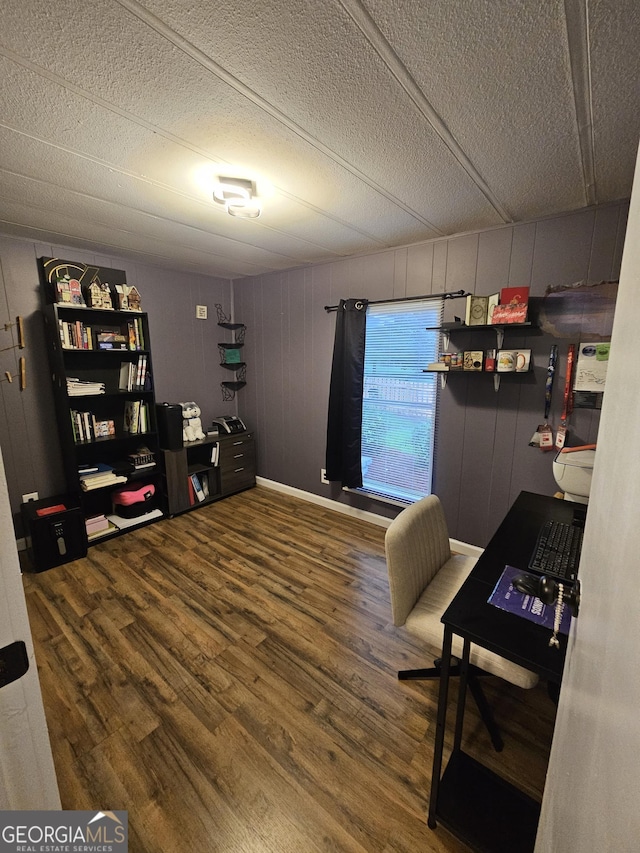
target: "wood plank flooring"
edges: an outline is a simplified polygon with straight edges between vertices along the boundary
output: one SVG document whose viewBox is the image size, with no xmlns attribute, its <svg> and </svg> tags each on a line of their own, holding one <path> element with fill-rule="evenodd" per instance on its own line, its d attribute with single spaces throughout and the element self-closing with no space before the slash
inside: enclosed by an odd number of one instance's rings
<svg viewBox="0 0 640 853">
<path fill-rule="evenodd" d="M 228 499 L 92 547 L 87 558 L 42 573 L 23 576 L 51 740 L 64 809 L 128 809 L 131 853 L 329 853 L 407 853 L 467 850 L 441 827 L 432 832 L 426 824 L 437 693 L 436 682 L 397 682 L 397 669 L 429 665 L 431 657 L 391 622 L 383 542 L 384 529 L 258 486 Z M 555 711 L 543 687 L 524 692 L 491 678 L 484 684 L 507 743 L 503 754 L 495 754 L 470 702 L 464 741 L 465 749 L 541 796 Z"/>
</svg>

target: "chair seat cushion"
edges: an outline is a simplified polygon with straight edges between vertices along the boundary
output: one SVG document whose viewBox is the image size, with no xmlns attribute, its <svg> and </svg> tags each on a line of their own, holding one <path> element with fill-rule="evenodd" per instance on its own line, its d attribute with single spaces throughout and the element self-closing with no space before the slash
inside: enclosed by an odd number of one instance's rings
<svg viewBox="0 0 640 853">
<path fill-rule="evenodd" d="M 423 641 L 436 650 L 442 649 L 444 627 L 441 621 L 441 617 L 476 563 L 476 558 L 459 555 L 453 555 L 443 566 L 423 593 L 407 618 L 405 627 L 409 633 Z M 470 662 L 481 669 L 525 689 L 535 686 L 539 680 L 537 675 L 522 667 L 471 643 L 470 654 Z M 451 653 L 458 658 L 462 657 L 463 640 L 454 634 Z"/>
</svg>

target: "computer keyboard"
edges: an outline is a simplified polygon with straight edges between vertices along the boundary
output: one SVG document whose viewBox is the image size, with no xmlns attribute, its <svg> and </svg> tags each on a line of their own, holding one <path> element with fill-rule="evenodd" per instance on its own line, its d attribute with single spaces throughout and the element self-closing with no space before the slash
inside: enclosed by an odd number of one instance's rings
<svg viewBox="0 0 640 853">
<path fill-rule="evenodd" d="M 529 563 L 529 568 L 533 571 L 569 582 L 574 581 L 577 574 L 580 558 L 583 534 L 583 526 L 553 520 L 545 522 L 541 529 L 536 546 Z"/>
</svg>

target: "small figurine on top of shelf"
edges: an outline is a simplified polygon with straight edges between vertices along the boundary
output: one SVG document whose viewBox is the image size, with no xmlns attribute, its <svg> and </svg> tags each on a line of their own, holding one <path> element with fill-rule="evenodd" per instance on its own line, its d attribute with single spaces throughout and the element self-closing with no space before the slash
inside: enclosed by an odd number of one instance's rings
<svg viewBox="0 0 640 853">
<path fill-rule="evenodd" d="M 134 311 L 142 311 L 141 296 L 138 290 L 135 286 L 126 286 L 126 293 L 128 301 L 129 310 Z"/>
<path fill-rule="evenodd" d="M 63 276 L 58 276 L 56 283 L 56 301 L 59 303 L 70 304 L 78 306 L 85 306 L 85 303 L 79 280 L 74 278 L 72 279 L 68 273 Z"/>
<path fill-rule="evenodd" d="M 128 310 L 128 305 L 127 286 L 123 284 L 115 284 L 115 292 L 116 308 L 120 310 Z"/>
<path fill-rule="evenodd" d="M 99 309 L 113 310 L 113 306 L 110 288 L 108 283 L 101 283 L 93 280 L 87 289 L 87 303 L 89 307 Z"/>
<path fill-rule="evenodd" d="M 201 412 L 200 407 L 193 401 L 191 402 L 183 402 L 179 404 L 182 408 L 183 426 L 183 441 L 188 442 L 203 439 L 205 438 L 205 434 L 202 428 L 202 424 L 200 416 Z"/>
</svg>

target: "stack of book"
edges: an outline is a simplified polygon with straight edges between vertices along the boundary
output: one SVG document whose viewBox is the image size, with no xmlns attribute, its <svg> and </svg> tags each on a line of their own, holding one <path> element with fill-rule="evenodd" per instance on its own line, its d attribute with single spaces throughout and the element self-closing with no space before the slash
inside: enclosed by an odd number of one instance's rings
<svg viewBox="0 0 640 853">
<path fill-rule="evenodd" d="M 89 491 L 120 483 L 127 482 L 127 477 L 115 474 L 112 467 L 103 463 L 96 463 L 95 465 L 85 466 L 79 469 L 79 478 L 81 488 L 85 491 Z"/>
<path fill-rule="evenodd" d="M 98 345 L 98 349 L 103 350 L 127 350 L 129 347 L 128 338 L 118 330 L 111 330 L 105 329 L 96 333 L 96 340 Z"/>
<path fill-rule="evenodd" d="M 85 519 L 85 523 L 87 535 L 87 539 L 90 541 L 100 538 L 118 529 L 103 513 L 98 515 L 89 517 Z"/>
<path fill-rule="evenodd" d="M 105 394 L 105 383 L 103 382 L 83 381 L 77 378 L 71 377 L 67 377 L 67 392 L 69 396 L 81 396 L 101 394 Z"/>
</svg>

